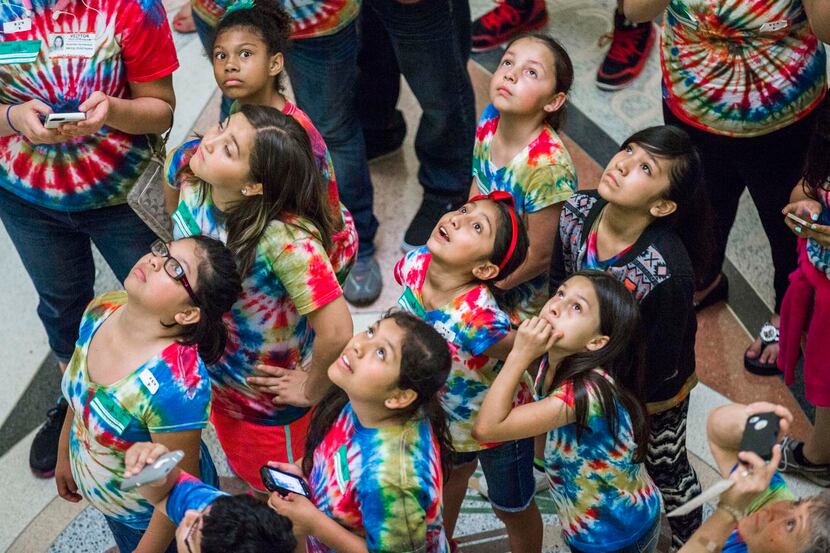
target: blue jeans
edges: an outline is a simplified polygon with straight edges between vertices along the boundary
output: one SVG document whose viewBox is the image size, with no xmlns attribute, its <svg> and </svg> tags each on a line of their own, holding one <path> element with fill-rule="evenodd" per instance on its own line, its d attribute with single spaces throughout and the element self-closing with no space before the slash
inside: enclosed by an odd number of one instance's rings
<svg viewBox="0 0 830 553">
<path fill-rule="evenodd" d="M 37 206 L 0 187 L 0 217 L 39 296 L 37 312 L 45 328 L 50 347 L 59 361 L 68 362 L 73 354 L 82 314 L 94 294 L 95 269 L 90 240 L 94 242 L 117 278 L 123 281 L 138 259 L 149 251 L 150 244 L 157 238 L 126 204 L 79 212 L 63 212 Z"/>
<path fill-rule="evenodd" d="M 333 35 L 295 40 L 286 57 L 286 65 L 299 106 L 306 111 L 324 138 L 331 153 L 341 198 L 353 215 L 359 238 L 359 257 L 374 254 L 374 239 L 378 224 L 373 212 L 373 193 L 361 124 L 371 127 L 388 128 L 395 114 L 400 74 L 404 75 L 424 111 L 414 144 L 420 162 L 419 179 L 427 194 L 447 196 L 466 196 L 471 176 L 471 159 L 475 128 L 474 97 L 466 67 L 470 44 L 470 15 L 467 0 L 425 0 L 409 6 L 393 0 L 364 0 L 361 17 Z M 361 53 L 361 31 L 372 46 Z M 379 39 L 385 48 L 374 47 Z M 377 117 L 370 116 L 377 109 Z"/>
<path fill-rule="evenodd" d="M 120 553 L 131 553 L 136 549 L 147 528 L 135 528 L 120 522 L 108 516 L 105 516 L 106 521 L 114 537 L 115 541 Z M 200 443 L 200 463 L 201 479 L 204 483 L 218 488 L 219 481 L 215 466 L 204 442 Z M 164 552 L 167 553 L 177 553 L 177 547 L 174 539 Z"/>
<path fill-rule="evenodd" d="M 476 452 L 456 453 L 452 460 L 454 467 L 470 463 L 478 459 L 488 484 L 488 497 L 492 506 L 496 509 L 505 512 L 521 512 L 528 508 L 535 495 L 535 480 L 533 470 L 534 444 L 532 438 L 506 442 L 494 447 Z"/>
<path fill-rule="evenodd" d="M 212 51 L 215 34 L 215 29 L 197 15 L 196 11 L 192 12 L 197 34 L 203 46 L 206 55 L 212 65 Z M 233 100 L 223 95 L 222 94 L 220 104 L 220 122 L 228 117 Z"/>
<path fill-rule="evenodd" d="M 606 553 L 655 553 L 658 544 L 661 531 L 661 518 L 658 514 L 651 528 L 641 537 L 635 542 L 621 549 L 605 552 Z M 572 546 L 568 546 L 573 553 L 582 553 L 580 550 Z"/>
</svg>

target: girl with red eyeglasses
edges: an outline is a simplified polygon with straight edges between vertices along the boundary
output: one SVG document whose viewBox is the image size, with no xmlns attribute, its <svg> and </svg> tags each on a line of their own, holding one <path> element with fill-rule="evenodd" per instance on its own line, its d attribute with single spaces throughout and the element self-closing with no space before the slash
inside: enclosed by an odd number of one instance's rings
<svg viewBox="0 0 830 553">
<path fill-rule="evenodd" d="M 219 241 L 199 236 L 167 243 L 158 240 L 135 265 L 124 281 L 125 289 L 100 295 L 90 303 L 83 315 L 75 351 L 64 374 L 61 389 L 69 405 L 61 434 L 56 472 L 57 493 L 66 500 L 77 503 L 82 497 L 104 514 L 121 553 L 175 551 L 174 526 L 135 490 L 121 491 L 127 449 L 136 442 L 154 441 L 185 452 L 182 469 L 209 482 L 216 483 L 216 471 L 204 445 L 200 445 L 201 430 L 207 425 L 210 399 L 210 383 L 205 364 L 213 361 L 223 353 L 227 334 L 222 318 L 242 290 L 233 254 Z"/>
</svg>

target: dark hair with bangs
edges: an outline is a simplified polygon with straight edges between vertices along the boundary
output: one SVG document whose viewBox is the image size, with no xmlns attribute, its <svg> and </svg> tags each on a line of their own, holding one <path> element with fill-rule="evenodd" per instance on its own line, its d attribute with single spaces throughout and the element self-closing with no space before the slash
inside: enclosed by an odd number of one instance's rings
<svg viewBox="0 0 830 553">
<path fill-rule="evenodd" d="M 809 198 L 819 201 L 819 190 L 830 190 L 830 96 L 828 96 L 816 110 L 817 114 L 814 130 L 811 137 L 807 152 L 803 174 L 802 186 L 805 193 Z"/>
<path fill-rule="evenodd" d="M 402 419 L 408 420 L 421 414 L 428 418 L 439 445 L 442 469 L 446 480 L 451 468 L 451 456 L 454 451 L 445 412 L 438 397 L 438 393 L 445 383 L 450 371 L 452 360 L 447 342 L 432 326 L 414 315 L 401 311 L 389 311 L 380 320 L 392 319 L 405 333 L 401 351 L 400 374 L 397 386 L 402 390 L 411 389 L 418 395 L 414 402 L 399 413 Z M 313 467 L 313 453 L 323 440 L 349 400 L 345 392 L 334 386 L 315 408 L 306 438 L 303 472 L 309 476 Z"/>
<path fill-rule="evenodd" d="M 620 429 L 618 402 L 625 409 L 631 420 L 631 430 L 637 445 L 634 460 L 639 463 L 645 460 L 649 437 L 647 413 L 643 404 L 645 380 L 644 354 L 639 305 L 633 295 L 614 276 L 602 271 L 584 270 L 571 275 L 563 284 L 577 277 L 587 278 L 591 283 L 597 296 L 599 307 L 599 333 L 609 338 L 606 345 L 596 350 L 576 353 L 565 358 L 556 369 L 551 389 L 555 389 L 564 383 L 571 382 L 573 386 L 576 431 L 577 441 L 588 424 L 589 393 L 598 399 L 610 431 L 618 438 Z M 600 368 L 613 378 L 613 383 L 596 372 L 595 368 Z"/>
<path fill-rule="evenodd" d="M 208 54 L 209 58 L 213 59 L 212 51 L 217 38 L 223 32 L 240 27 L 253 32 L 259 36 L 266 45 L 269 57 L 279 53 L 285 53 L 290 45 L 290 35 L 292 27 L 292 18 L 278 2 L 262 1 L 249 8 L 243 8 L 227 11 L 220 20 L 215 30 L 213 43 Z M 275 77 L 275 89 L 280 92 L 284 90 L 283 77 L 283 71 Z"/>
<path fill-rule="evenodd" d="M 662 125 L 647 128 L 637 132 L 624 141 L 620 149 L 624 149 L 631 144 L 636 144 L 654 156 L 672 162 L 669 174 L 669 185 L 664 194 L 664 199 L 675 202 L 677 207 L 675 212 L 660 219 L 661 223 L 670 225 L 677 233 L 686 248 L 694 268 L 696 281 L 699 286 L 707 284 L 700 281 L 709 275 L 715 246 L 714 227 L 712 211 L 705 188 L 703 166 L 700 156 L 689 135 L 681 129 L 670 125 Z"/>
<path fill-rule="evenodd" d="M 557 41 L 549 35 L 537 32 L 520 34 L 508 43 L 505 50 L 509 49 L 512 44 L 523 39 L 532 39 L 541 42 L 552 53 L 554 60 L 553 72 L 555 79 L 555 85 L 554 94 L 563 93 L 567 95 L 573 83 L 574 77 L 574 70 L 572 62 L 565 48 Z M 558 132 L 565 123 L 567 101 L 560 109 L 546 116 L 545 122 Z"/>
</svg>

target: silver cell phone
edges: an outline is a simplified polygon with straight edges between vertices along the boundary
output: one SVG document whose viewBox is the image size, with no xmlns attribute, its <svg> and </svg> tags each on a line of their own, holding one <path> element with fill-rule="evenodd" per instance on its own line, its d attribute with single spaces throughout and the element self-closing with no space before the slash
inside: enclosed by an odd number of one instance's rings
<svg viewBox="0 0 830 553">
<path fill-rule="evenodd" d="M 809 222 L 803 219 L 792 213 L 786 213 L 786 217 L 792 220 L 802 226 L 811 230 L 815 230 L 815 223 Z"/>
<path fill-rule="evenodd" d="M 47 115 L 43 126 L 48 129 L 54 129 L 65 123 L 72 123 L 86 120 L 86 114 L 82 112 L 69 112 L 67 113 L 52 113 Z"/>
<path fill-rule="evenodd" d="M 178 465 L 184 456 L 184 452 L 180 450 L 176 450 L 167 453 L 161 456 L 151 465 L 147 465 L 137 474 L 122 481 L 120 486 L 121 490 L 126 491 L 136 488 L 143 485 L 157 481 L 163 478 Z"/>
</svg>

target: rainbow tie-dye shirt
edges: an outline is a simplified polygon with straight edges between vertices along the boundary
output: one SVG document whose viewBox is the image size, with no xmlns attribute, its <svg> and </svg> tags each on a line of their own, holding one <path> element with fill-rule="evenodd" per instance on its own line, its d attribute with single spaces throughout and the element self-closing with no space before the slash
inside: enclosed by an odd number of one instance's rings
<svg viewBox="0 0 830 553">
<path fill-rule="evenodd" d="M 421 318 L 431 325 L 447 340 L 452 356 L 452 367 L 445 385 L 440 392 L 442 404 L 447 413 L 454 447 L 457 452 L 473 452 L 499 445 L 495 443 L 483 444 L 472 438 L 471 431 L 485 395 L 497 375 L 499 361 L 484 354 L 486 350 L 507 336 L 510 330 L 510 323 L 507 314 L 500 309 L 489 289 L 485 285 L 480 285 L 454 299 L 450 304 L 428 311 L 424 306 L 421 293 L 432 256 L 424 245 L 410 252 L 396 264 L 394 271 L 396 281 L 404 287 L 404 291 L 398 302 L 403 309 Z M 516 399 L 518 404 L 530 400 L 530 389 L 522 383 Z"/>
<path fill-rule="evenodd" d="M 360 8 L 361 0 L 273 0 L 280 3 L 292 18 L 293 22 L 291 38 L 296 40 L 330 35 L 340 30 L 356 18 Z M 215 27 L 228 8 L 237 0 L 190 0 L 195 13 L 212 27 Z"/>
<path fill-rule="evenodd" d="M 442 553 L 449 551 L 442 518 L 442 475 L 439 446 L 427 418 L 413 419 L 404 424 L 375 429 L 362 426 L 348 402 L 313 455 L 313 467 L 309 479 L 313 502 L 320 511 L 354 533 L 366 538 L 368 552 L 409 552 Z M 321 553 L 334 551 L 313 537 L 307 537 L 308 553 Z"/>
<path fill-rule="evenodd" d="M 826 56 L 824 47 L 813 34 L 800 0 L 671 0 L 664 21 L 661 53 L 663 98 L 673 113 L 689 125 L 719 135 L 749 137 L 764 135 L 787 126 L 802 118 L 818 105 L 826 93 Z"/>
<path fill-rule="evenodd" d="M 589 388 L 587 426 L 577 441 L 575 422 L 549 431 L 546 439 L 544 465 L 560 520 L 565 540 L 569 545 L 587 553 L 597 553 L 621 549 L 637 541 L 653 526 L 660 515 L 661 505 L 660 492 L 648 474 L 644 463 L 634 463 L 633 457 L 637 447 L 632 432 L 632 422 L 626 410 L 618 404 L 619 440 L 608 426 L 596 393 Z M 573 409 L 575 404 L 572 382 L 566 382 L 546 395 L 541 389 L 549 368 L 546 359 L 540 367 L 536 380 L 536 398 L 552 396 Z M 612 380 L 602 369 L 594 369 L 605 378 Z"/>
<path fill-rule="evenodd" d="M 207 370 L 198 355 L 196 346 L 184 346 L 174 342 L 119 381 L 107 386 L 90 382 L 87 364 L 90 343 L 95 333 L 109 316 L 128 301 L 125 291 L 115 291 L 95 297 L 84 312 L 74 353 L 62 378 L 62 392 L 74 412 L 69 439 L 71 470 L 80 493 L 97 509 L 106 515 L 134 528 L 147 528 L 154 508 L 136 490 L 126 491 L 119 490 L 125 469 L 124 462 L 126 451 L 134 443 L 151 441 L 151 433 L 178 432 L 204 428 L 208 421 L 210 398 L 210 382 Z"/>
<path fill-rule="evenodd" d="M 320 240 L 319 232 L 310 221 L 294 216 L 270 222 L 257 247 L 254 263 L 242 283 L 243 291 L 225 318 L 230 336 L 222 359 L 208 367 L 213 383 L 213 407 L 234 417 L 265 425 L 286 425 L 304 415 L 308 409 L 290 406 L 274 406 L 271 395 L 254 390 L 246 381 L 259 363 L 291 369 L 300 369 L 309 363 L 314 337 L 306 315 L 321 308 L 342 295 L 336 272 L 339 268 L 347 272 L 351 259 L 330 259 Z M 179 207 L 173 215 L 173 235 L 176 239 L 197 234 L 208 236 L 227 242 L 227 235 L 223 213 L 216 208 L 207 194 L 201 199 L 199 183 L 181 185 Z"/>
<path fill-rule="evenodd" d="M 485 108 L 477 127 L 474 147 L 472 175 L 480 193 L 487 194 L 496 190 L 508 192 L 513 196 L 518 214 L 526 219 L 527 215 L 566 201 L 577 190 L 577 179 L 575 167 L 562 141 L 554 129 L 546 125 L 537 137 L 532 141 L 507 164 L 499 168 L 491 161 L 491 144 L 500 119 L 499 111 L 491 104 Z M 518 324 L 523 320 L 537 315 L 548 299 L 549 276 L 547 271 L 507 291 L 498 301 L 510 315 L 513 323 Z"/>
<path fill-rule="evenodd" d="M 0 103 L 14 105 L 37 99 L 51 107 L 54 112 L 73 112 L 96 91 L 118 98 L 130 98 L 129 82 L 149 82 L 168 76 L 179 66 L 164 8 L 159 0 L 116 0 L 101 2 L 72 1 L 60 12 L 53 10 L 57 0 L 34 0 L 31 4 L 31 15 L 24 18 L 23 9 L 30 4 L 24 0 L 0 2 L 0 21 L 5 27 L 29 19 L 32 29 L 0 33 L 0 54 L 11 48 L 33 47 L 33 62 L 27 59 L 24 63 L 0 62 Z M 131 135 L 105 126 L 95 134 L 52 145 L 34 145 L 21 135 L 0 136 L 0 186 L 32 204 L 60 211 L 82 211 L 124 203 L 129 190 L 143 170 L 150 157 L 150 138 L 145 135 Z M 50 49 L 58 34 L 77 33 L 78 40 L 65 38 L 63 52 Z"/>
</svg>

